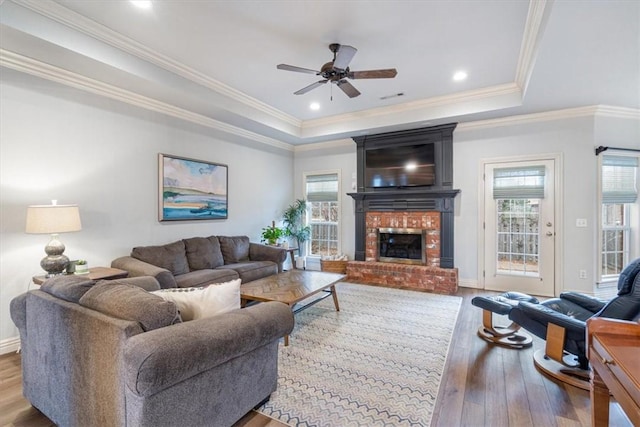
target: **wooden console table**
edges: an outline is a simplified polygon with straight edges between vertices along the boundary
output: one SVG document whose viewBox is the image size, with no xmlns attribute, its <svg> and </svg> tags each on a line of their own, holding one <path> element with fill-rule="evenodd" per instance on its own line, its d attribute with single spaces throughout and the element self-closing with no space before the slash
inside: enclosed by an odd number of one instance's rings
<svg viewBox="0 0 640 427">
<path fill-rule="evenodd" d="M 601 318 L 592 318 L 587 321 L 587 353 L 591 366 L 591 415 L 593 427 L 609 426 L 609 394 L 613 395 L 631 421 L 633 425 L 640 426 L 640 323 Z"/>
<path fill-rule="evenodd" d="M 81 276 L 88 278 L 92 280 L 101 280 L 105 279 L 109 280 L 121 278 L 124 278 L 128 276 L 128 272 L 123 270 L 118 269 L 109 267 L 93 267 L 89 269 L 89 273 Z M 37 285 L 41 285 L 47 279 L 44 275 L 42 276 L 37 276 L 33 277 L 33 282 Z"/>
</svg>

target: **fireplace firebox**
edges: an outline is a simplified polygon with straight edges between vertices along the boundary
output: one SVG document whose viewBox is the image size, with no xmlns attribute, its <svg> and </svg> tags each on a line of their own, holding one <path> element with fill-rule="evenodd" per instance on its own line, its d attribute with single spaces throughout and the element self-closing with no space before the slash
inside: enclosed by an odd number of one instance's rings
<svg viewBox="0 0 640 427">
<path fill-rule="evenodd" d="M 425 249 L 426 235 L 426 230 L 422 229 L 408 228 L 378 228 L 377 233 L 378 260 L 382 262 L 391 262 L 411 264 L 426 264 L 426 253 Z"/>
</svg>

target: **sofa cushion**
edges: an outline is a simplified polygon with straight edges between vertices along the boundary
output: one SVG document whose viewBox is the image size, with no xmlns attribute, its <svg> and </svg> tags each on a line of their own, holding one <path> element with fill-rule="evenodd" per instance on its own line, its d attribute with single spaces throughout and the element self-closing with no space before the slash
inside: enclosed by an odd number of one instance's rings
<svg viewBox="0 0 640 427">
<path fill-rule="evenodd" d="M 238 273 L 242 283 L 246 283 L 255 280 L 274 275 L 278 273 L 278 265 L 271 261 L 249 261 L 249 262 L 230 264 L 219 268 L 219 270 L 232 270 Z"/>
<path fill-rule="evenodd" d="M 186 274 L 175 277 L 176 286 L 171 287 L 187 288 L 185 287 L 201 287 L 213 283 L 221 283 L 239 278 L 239 275 L 234 270 L 219 268 L 215 269 L 208 269 L 192 271 Z"/>
<path fill-rule="evenodd" d="M 77 303 L 80 299 L 89 289 L 95 285 L 95 281 L 92 280 L 85 277 L 73 275 L 60 275 L 48 279 L 41 285 L 40 289 L 45 292 L 56 297 L 70 302 Z"/>
<path fill-rule="evenodd" d="M 249 252 L 250 242 L 248 236 L 218 236 L 224 260 L 224 264 L 233 264 L 250 260 L 249 259 Z"/>
<path fill-rule="evenodd" d="M 172 243 L 160 246 L 156 246 L 134 247 L 132 251 L 131 256 L 137 259 L 156 266 L 169 270 L 174 276 L 190 272 L 185 250 L 185 245 L 183 241 L 177 241 Z"/>
<path fill-rule="evenodd" d="M 240 308 L 240 279 L 236 279 L 231 281 L 223 283 L 213 284 L 203 287 L 164 289 L 152 292 L 154 294 L 159 296 L 168 301 L 172 301 L 177 304 L 180 315 L 183 321 L 194 320 L 213 316 L 231 311 Z"/>
<path fill-rule="evenodd" d="M 108 281 L 104 280 L 99 282 L 86 292 L 79 301 L 80 305 L 120 319 L 135 321 L 139 323 L 144 331 L 148 331 L 181 322 L 176 304 L 166 300 L 137 286 L 123 283 L 116 280 Z"/>
<path fill-rule="evenodd" d="M 183 240 L 185 245 L 187 258 L 190 270 L 214 269 L 216 267 L 224 265 L 224 261 L 220 247 L 220 244 L 216 236 L 211 236 L 207 238 L 201 237 L 196 237 Z"/>
</svg>

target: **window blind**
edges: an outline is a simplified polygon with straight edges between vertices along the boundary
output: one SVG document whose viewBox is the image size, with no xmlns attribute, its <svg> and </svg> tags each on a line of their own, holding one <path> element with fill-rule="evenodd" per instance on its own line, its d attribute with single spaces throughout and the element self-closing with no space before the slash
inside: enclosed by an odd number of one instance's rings
<svg viewBox="0 0 640 427">
<path fill-rule="evenodd" d="M 317 202 L 338 201 L 338 174 L 324 174 L 322 175 L 308 175 L 306 178 L 306 191 L 307 201 L 312 202 Z"/>
<path fill-rule="evenodd" d="M 545 169 L 544 165 L 507 168 L 498 168 L 494 169 L 493 178 L 493 199 L 540 199 L 544 198 Z"/>
<path fill-rule="evenodd" d="M 602 161 L 602 203 L 606 204 L 625 203 L 635 203 L 638 193 L 636 185 L 636 181 L 638 162 L 638 157 L 620 156 L 603 156 Z"/>
</svg>

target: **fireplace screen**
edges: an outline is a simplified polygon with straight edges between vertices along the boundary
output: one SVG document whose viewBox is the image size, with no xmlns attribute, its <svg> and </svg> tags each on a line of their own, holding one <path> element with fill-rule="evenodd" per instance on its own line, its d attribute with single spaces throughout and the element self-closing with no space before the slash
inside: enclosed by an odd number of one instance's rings
<svg viewBox="0 0 640 427">
<path fill-rule="evenodd" d="M 426 264 L 425 239 L 426 231 L 421 229 L 401 228 L 378 228 L 378 261 L 417 264 Z"/>
</svg>

